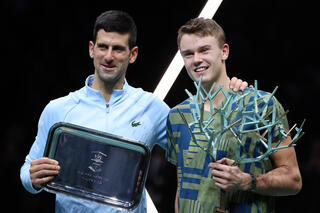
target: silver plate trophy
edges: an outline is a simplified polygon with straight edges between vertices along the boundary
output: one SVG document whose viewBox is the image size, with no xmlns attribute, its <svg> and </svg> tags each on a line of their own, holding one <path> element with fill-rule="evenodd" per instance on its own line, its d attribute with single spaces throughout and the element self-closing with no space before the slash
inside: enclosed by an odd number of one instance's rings
<svg viewBox="0 0 320 213">
<path fill-rule="evenodd" d="M 98 131 L 67 123 L 60 122 L 52 126 L 48 135 L 44 156 L 57 160 L 61 168 L 59 174 L 50 182 L 45 186 L 45 190 L 52 193 L 60 193 L 71 196 L 108 205 L 123 211 L 129 211 L 135 209 L 141 201 L 142 194 L 149 166 L 151 154 L 149 148 L 137 141 Z"/>
</svg>

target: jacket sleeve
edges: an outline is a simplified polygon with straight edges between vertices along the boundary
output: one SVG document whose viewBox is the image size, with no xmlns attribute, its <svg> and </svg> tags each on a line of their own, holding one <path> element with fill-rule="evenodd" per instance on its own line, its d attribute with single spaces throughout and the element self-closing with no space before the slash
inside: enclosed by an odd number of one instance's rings
<svg viewBox="0 0 320 213">
<path fill-rule="evenodd" d="M 155 121 L 154 127 L 155 133 L 155 138 L 156 144 L 158 144 L 162 149 L 166 150 L 167 146 L 166 127 L 166 122 L 167 118 L 170 108 L 164 102 L 157 98 L 156 99 L 156 106 L 158 107 L 154 107 L 155 111 L 154 109 L 153 116 L 154 114 L 153 121 Z"/>
<path fill-rule="evenodd" d="M 31 193 L 34 194 L 38 193 L 42 191 L 42 189 L 38 190 L 34 189 L 31 182 L 29 168 L 30 170 L 31 161 L 35 160 L 42 157 L 44 152 L 45 147 L 48 133 L 50 128 L 56 121 L 57 120 L 52 112 L 51 108 L 49 103 L 45 108 L 42 113 L 39 120 L 38 124 L 38 128 L 37 135 L 28 155 L 26 156 L 25 161 L 23 165 L 20 170 L 20 178 L 23 185 L 26 190 Z"/>
</svg>

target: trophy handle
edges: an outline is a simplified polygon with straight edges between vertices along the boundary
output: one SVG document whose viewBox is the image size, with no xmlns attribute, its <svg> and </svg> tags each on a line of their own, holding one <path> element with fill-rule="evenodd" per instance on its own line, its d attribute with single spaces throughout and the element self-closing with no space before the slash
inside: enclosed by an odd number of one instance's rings
<svg viewBox="0 0 320 213">
<path fill-rule="evenodd" d="M 229 211 L 228 210 L 224 210 L 219 208 L 215 208 L 217 209 L 213 212 L 216 213 L 229 213 Z"/>
<path fill-rule="evenodd" d="M 217 207 L 214 211 L 214 213 L 229 213 L 229 210 L 226 209 L 226 205 L 227 201 L 226 193 L 225 191 L 221 189 L 220 205 L 220 207 Z"/>
</svg>

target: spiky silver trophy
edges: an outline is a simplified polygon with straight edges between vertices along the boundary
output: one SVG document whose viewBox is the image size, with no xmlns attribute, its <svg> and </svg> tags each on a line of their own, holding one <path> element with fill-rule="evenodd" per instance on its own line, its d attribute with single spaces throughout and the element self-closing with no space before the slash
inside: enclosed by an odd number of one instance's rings
<svg viewBox="0 0 320 213">
<path fill-rule="evenodd" d="M 195 144 L 208 153 L 212 160 L 215 161 L 218 148 L 222 135 L 228 131 L 231 131 L 233 135 L 239 142 L 235 160 L 236 164 L 241 163 L 249 163 L 263 160 L 267 158 L 273 153 L 280 149 L 291 147 L 295 146 L 297 141 L 303 136 L 302 128 L 306 120 L 304 120 L 299 128 L 294 125 L 288 132 L 284 132 L 281 128 L 276 129 L 276 127 L 285 117 L 288 112 L 287 111 L 280 116 L 276 116 L 276 108 L 273 101 L 274 95 L 278 88 L 277 86 L 268 98 L 257 89 L 257 81 L 255 81 L 253 91 L 253 97 L 246 104 L 244 101 L 247 95 L 252 94 L 252 90 L 245 93 L 239 97 L 235 98 L 227 93 L 222 85 L 216 91 L 212 93 L 215 83 L 212 86 L 208 93 L 201 85 L 202 78 L 201 76 L 199 83 L 194 82 L 197 91 L 196 95 L 192 95 L 187 89 L 186 92 L 195 104 L 196 111 L 192 111 L 193 122 L 189 124 L 179 108 L 178 111 L 189 131 L 192 139 Z M 256 134 L 259 138 L 259 142 L 267 149 L 264 153 L 257 157 L 249 158 L 240 155 L 240 146 L 243 146 L 241 139 L 244 134 Z M 224 94 L 225 100 L 222 104 L 221 108 L 213 108 L 213 101 L 216 96 L 220 91 Z M 221 124 L 220 128 L 213 129 L 208 127 L 214 121 L 216 113 L 220 114 Z M 208 142 L 207 146 L 203 146 L 197 142 L 195 135 L 200 133 L 206 136 Z M 204 121 L 204 104 L 207 100 L 210 102 L 210 115 L 208 119 Z M 283 139 L 287 138 L 293 129 L 296 132 L 289 145 L 280 145 Z M 279 137 L 273 139 L 272 134 L 266 134 L 273 131 L 278 131 Z M 200 128 L 190 128 L 193 126 L 196 126 Z M 236 113 L 236 116 L 230 116 L 235 113 Z"/>
</svg>

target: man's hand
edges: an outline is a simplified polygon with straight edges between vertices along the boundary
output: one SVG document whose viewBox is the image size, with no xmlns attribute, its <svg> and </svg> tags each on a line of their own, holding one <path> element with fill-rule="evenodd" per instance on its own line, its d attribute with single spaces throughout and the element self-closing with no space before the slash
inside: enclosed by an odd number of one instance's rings
<svg viewBox="0 0 320 213">
<path fill-rule="evenodd" d="M 240 90 L 242 91 L 248 87 L 248 83 L 246 81 L 242 81 L 242 80 L 235 77 L 234 77 L 230 80 L 230 84 L 229 86 L 234 92 L 238 92 L 236 91 Z M 252 88 L 252 86 L 249 87 Z"/>
<path fill-rule="evenodd" d="M 250 174 L 242 172 L 239 168 L 239 167 L 233 165 L 234 161 L 227 158 L 224 158 L 220 160 L 209 164 L 208 167 L 213 169 L 212 170 L 213 179 L 216 183 L 215 184 L 220 188 L 227 191 L 239 190 L 243 190 L 244 191 L 249 189 L 251 185 L 251 178 Z"/>
<path fill-rule="evenodd" d="M 30 176 L 32 184 L 35 189 L 39 189 L 46 183 L 50 181 L 55 177 L 53 176 L 59 174 L 60 167 L 57 161 L 49 158 L 45 158 L 40 158 L 31 162 L 31 165 L 29 170 L 30 172 Z"/>
<path fill-rule="evenodd" d="M 273 162 L 274 168 L 268 172 L 264 174 L 256 174 L 256 187 L 254 190 L 255 193 L 263 195 L 272 196 L 282 196 L 295 195 L 301 190 L 302 186 L 302 180 L 296 157 L 295 151 L 293 147 L 290 148 L 282 149 L 270 155 L 270 160 Z M 245 191 L 251 188 L 251 175 L 247 173 L 242 172 L 237 166 L 233 166 L 234 161 L 226 158 L 224 158 L 216 162 L 213 162 L 208 165 L 212 170 L 213 180 L 215 180 L 218 187 L 227 191 L 230 190 L 243 190 Z M 290 136 L 289 136 L 281 142 L 281 145 L 286 145 L 290 144 L 291 140 Z"/>
</svg>

